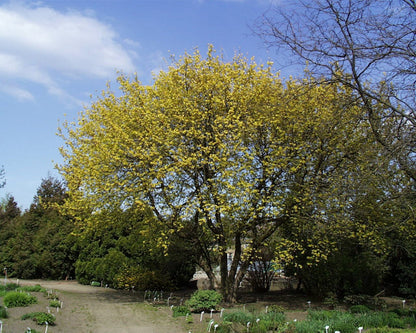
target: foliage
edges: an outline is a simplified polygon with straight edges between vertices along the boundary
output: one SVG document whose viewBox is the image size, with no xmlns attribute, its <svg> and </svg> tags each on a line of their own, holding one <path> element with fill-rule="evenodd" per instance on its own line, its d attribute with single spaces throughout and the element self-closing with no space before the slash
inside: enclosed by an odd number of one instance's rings
<svg viewBox="0 0 416 333">
<path fill-rule="evenodd" d="M 340 83 L 353 89 L 358 100 L 366 110 L 368 121 L 375 136 L 383 148 L 384 154 L 395 159 L 403 171 L 415 181 L 416 177 L 416 169 L 414 163 L 415 144 L 413 138 L 416 106 L 414 97 L 415 65 L 414 61 L 416 25 L 415 27 L 416 6 L 414 1 L 400 0 L 387 1 L 373 0 L 362 2 L 328 0 L 324 1 L 314 0 L 309 2 L 295 1 L 288 6 L 277 6 L 263 17 L 259 25 L 259 33 L 270 46 L 286 49 L 295 56 L 285 58 L 300 64 L 310 63 L 310 70 L 316 75 L 325 77 L 333 82 Z M 385 111 L 381 117 L 375 111 L 377 104 L 382 105 Z"/>
<path fill-rule="evenodd" d="M 157 270 L 148 270 L 138 267 L 136 268 L 126 268 L 122 271 L 121 271 L 117 277 L 117 287 L 122 289 L 126 289 L 145 290 L 173 290 L 174 286 L 171 280 L 166 276 L 166 272 L 164 272 Z"/>
<path fill-rule="evenodd" d="M 105 223 L 96 220 L 95 213 L 140 205 L 151 208 L 156 219 L 152 221 L 158 231 L 156 245 L 166 247 L 175 233 L 187 237 L 198 254 L 197 261 L 214 285 L 216 278 L 213 270 L 220 265 L 220 290 L 227 301 L 235 301 L 238 287 L 258 252 L 280 227 L 287 225 L 298 231 L 310 230 L 323 236 L 321 242 L 313 242 L 308 261 L 320 260 L 333 250 L 332 238 L 326 237 L 326 231 L 333 230 L 342 233 L 342 225 L 350 226 L 347 216 L 330 211 L 342 208 L 349 200 L 337 185 L 345 182 L 345 174 L 359 171 L 366 153 L 361 160 L 359 152 L 365 151 L 374 143 L 362 118 L 362 111 L 355 102 L 356 98 L 347 87 L 332 85 L 309 76 L 302 80 L 288 80 L 284 85 L 278 75 L 273 73 L 271 64 L 261 66 L 238 55 L 228 64 L 210 47 L 205 60 L 197 50 L 193 55 L 186 54 L 165 72 L 161 72 L 151 86 L 144 86 L 135 78 L 119 77 L 121 95 L 108 90 L 81 114 L 77 124 L 66 123 L 61 131 L 65 144 L 61 151 L 65 162 L 59 169 L 68 183 L 70 199 L 66 207 L 84 221 L 84 226 Z M 231 247 L 235 252 L 228 268 L 228 252 Z M 314 228 L 305 227 L 308 222 Z"/>
<path fill-rule="evenodd" d="M 185 304 L 190 308 L 191 308 L 192 312 L 210 311 L 212 309 L 216 310 L 223 299 L 221 294 L 214 290 L 198 290 L 193 293 L 190 298 Z"/>
<path fill-rule="evenodd" d="M 2 165 L 0 168 L 0 188 L 4 187 L 6 183 L 5 177 L 5 173 L 4 168 Z"/>
<path fill-rule="evenodd" d="M 19 291 L 28 292 L 46 292 L 46 289 L 41 286 L 42 285 L 36 284 L 38 285 L 30 286 L 19 286 L 18 289 Z"/>
<path fill-rule="evenodd" d="M 156 288 L 167 290 L 186 285 L 193 275 L 194 255 L 190 246 L 184 241 L 173 235 L 170 245 L 164 250 L 155 248 L 151 241 L 157 232 L 150 232 L 147 228 L 151 215 L 149 211 L 135 207 L 127 210 L 104 211 L 99 214 L 94 214 L 99 223 L 95 229 L 87 229 L 80 233 L 76 246 L 79 250 L 79 256 L 75 265 L 76 278 L 80 283 L 88 284 L 93 280 L 98 281 L 115 288 L 143 290 Z M 149 233 L 149 237 L 145 236 Z"/>
<path fill-rule="evenodd" d="M 24 292 L 19 292 L 11 291 L 6 294 L 3 299 L 4 304 L 9 308 L 14 307 L 22 307 L 37 303 L 37 298 L 34 296 Z"/>
<path fill-rule="evenodd" d="M 47 321 L 48 325 L 55 325 L 55 321 L 56 319 L 54 315 L 52 314 L 47 313 L 43 312 L 33 312 L 31 313 L 30 313 L 22 315 L 21 319 L 23 320 L 30 319 L 34 320 L 38 325 L 44 325 Z"/>
<path fill-rule="evenodd" d="M 58 207 L 63 201 L 65 190 L 61 182 L 50 177 L 43 180 L 31 207 L 21 215 L 16 209 L 12 209 L 14 204 L 9 200 L 4 216 L 0 213 L 0 264 L 8 268 L 8 275 L 23 278 L 41 278 L 64 279 L 74 275 L 74 264 L 76 255 L 72 249 L 75 238 L 71 233 L 74 227 L 72 219 L 58 211 Z M 1 223 L 2 215 L 5 223 Z"/>
<path fill-rule="evenodd" d="M 278 312 L 258 313 L 242 311 L 234 311 L 232 312 L 227 312 L 223 317 L 223 323 L 238 323 L 240 327 L 234 327 L 235 330 L 240 331 L 245 331 L 248 323 L 250 323 L 250 332 L 263 332 L 276 331 L 284 328 L 286 322 L 284 313 Z"/>
<path fill-rule="evenodd" d="M 188 306 L 181 305 L 183 306 L 174 306 L 172 309 L 173 313 L 173 317 L 186 316 L 189 314 L 191 314 L 191 312 Z"/>
<path fill-rule="evenodd" d="M 56 300 L 51 300 L 50 299 L 49 304 L 50 307 L 59 308 L 61 307 L 61 305 L 60 301 Z"/>
<path fill-rule="evenodd" d="M 1 306 L 0 307 L 0 318 L 8 318 L 8 316 L 7 309 L 5 307 Z"/>
<path fill-rule="evenodd" d="M 344 297 L 343 302 L 348 305 L 365 305 L 371 309 L 374 310 L 384 310 L 386 307 L 386 302 L 382 299 L 378 297 L 375 297 L 367 295 L 361 295 L 348 295 Z"/>
<path fill-rule="evenodd" d="M 401 317 L 394 313 L 390 312 L 360 312 L 355 314 L 341 311 L 315 311 L 309 311 L 307 319 L 296 324 L 296 332 L 321 331 L 325 326 L 329 326 L 331 331 L 338 330 L 344 333 L 354 333 L 357 331 L 357 327 L 374 328 L 380 327 L 401 328 L 416 327 L 416 321 L 413 316 Z"/>
<path fill-rule="evenodd" d="M 270 290 L 271 285 L 273 278 L 275 274 L 275 263 L 273 262 L 274 254 L 275 244 L 269 242 L 268 247 L 266 247 L 259 249 L 256 259 L 250 266 L 248 270 L 246 279 L 249 281 L 252 287 L 253 291 L 258 292 L 266 292 Z"/>
<path fill-rule="evenodd" d="M 354 313 L 369 313 L 371 311 L 367 306 L 363 305 L 354 305 L 349 308 L 349 312 Z"/>
</svg>

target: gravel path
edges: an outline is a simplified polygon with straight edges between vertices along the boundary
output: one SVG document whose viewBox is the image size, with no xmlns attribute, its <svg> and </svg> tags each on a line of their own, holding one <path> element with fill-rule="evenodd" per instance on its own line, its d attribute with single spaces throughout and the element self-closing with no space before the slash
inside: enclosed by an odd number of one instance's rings
<svg viewBox="0 0 416 333">
<path fill-rule="evenodd" d="M 166 307 L 157 308 L 143 302 L 142 296 L 106 288 L 100 288 L 78 284 L 76 281 L 42 281 L 33 280 L 25 281 L 19 280 L 20 285 L 34 285 L 39 284 L 48 290 L 53 290 L 58 294 L 59 300 L 63 301 L 63 306 L 61 310 L 51 309 L 49 310 L 56 315 L 56 326 L 49 326 L 48 333 L 69 333 L 73 332 L 82 333 L 98 332 L 103 333 L 178 333 L 187 332 L 175 319 L 170 316 L 169 311 Z M 9 309 L 10 318 L 3 319 L 3 333 L 23 333 L 29 326 L 37 331 L 44 332 L 45 328 L 30 321 L 21 321 L 21 314 L 38 311 L 46 311 L 49 302 L 40 292 L 38 296 L 39 303 L 26 308 L 13 308 Z"/>
</svg>

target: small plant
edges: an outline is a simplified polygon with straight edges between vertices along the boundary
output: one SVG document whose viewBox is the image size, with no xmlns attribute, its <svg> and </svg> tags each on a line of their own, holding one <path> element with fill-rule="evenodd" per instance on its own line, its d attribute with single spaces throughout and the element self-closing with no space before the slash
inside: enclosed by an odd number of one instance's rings
<svg viewBox="0 0 416 333">
<path fill-rule="evenodd" d="M 268 306 L 267 312 L 278 313 L 283 313 L 285 312 L 285 308 L 281 306 L 275 304 L 271 304 L 273 305 Z"/>
<path fill-rule="evenodd" d="M 324 304 L 330 308 L 335 309 L 335 307 L 339 304 L 338 299 L 336 294 L 332 292 L 329 292 L 326 296 L 323 302 Z"/>
<path fill-rule="evenodd" d="M 0 306 L 0 318 L 7 318 L 8 316 L 6 308 L 2 306 Z"/>
<path fill-rule="evenodd" d="M 199 290 L 194 292 L 186 304 L 194 312 L 209 311 L 212 309 L 216 310 L 218 306 L 222 300 L 222 295 L 214 290 Z"/>
<path fill-rule="evenodd" d="M 191 312 L 188 306 L 175 306 L 171 309 L 173 310 L 173 317 L 185 316 L 191 313 Z"/>
<path fill-rule="evenodd" d="M 39 285 L 35 285 L 33 286 L 22 286 L 18 288 L 19 291 L 30 292 L 45 292 L 46 290 L 42 287 Z"/>
<path fill-rule="evenodd" d="M 41 332 L 34 329 L 32 329 L 28 328 L 25 332 L 26 333 L 41 333 Z"/>
<path fill-rule="evenodd" d="M 371 311 L 367 306 L 363 305 L 352 305 L 349 310 L 351 313 L 360 314 L 369 313 Z"/>
<path fill-rule="evenodd" d="M 101 285 L 101 283 L 97 281 L 92 281 L 91 284 L 91 286 L 98 287 L 102 286 Z"/>
<path fill-rule="evenodd" d="M 31 319 L 35 321 L 38 325 L 42 325 L 48 322 L 48 325 L 54 325 L 55 323 L 55 316 L 54 316 L 51 314 L 43 312 L 32 312 L 34 313 L 29 313 L 22 316 L 21 318 L 22 320 Z"/>
<path fill-rule="evenodd" d="M 49 306 L 52 307 L 57 308 L 61 306 L 61 305 L 60 301 L 56 300 L 50 300 L 49 302 Z"/>
<path fill-rule="evenodd" d="M 19 286 L 18 284 L 14 283 L 8 283 L 7 282 L 5 290 L 6 289 L 7 291 L 11 291 L 16 290 Z"/>
<path fill-rule="evenodd" d="M 27 293 L 21 292 L 9 292 L 4 296 L 3 301 L 5 305 L 6 306 L 10 308 L 13 307 L 22 307 L 37 303 L 37 298 Z"/>
<path fill-rule="evenodd" d="M 59 300 L 59 296 L 55 293 L 54 292 L 50 292 L 48 293 L 47 294 L 47 298 L 50 299 L 55 300 Z M 46 291 L 45 292 L 46 294 Z"/>
</svg>

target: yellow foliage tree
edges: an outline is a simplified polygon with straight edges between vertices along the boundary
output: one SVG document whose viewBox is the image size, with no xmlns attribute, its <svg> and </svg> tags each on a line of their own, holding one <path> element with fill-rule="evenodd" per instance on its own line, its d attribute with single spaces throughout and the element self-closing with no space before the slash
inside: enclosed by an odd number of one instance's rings
<svg viewBox="0 0 416 333">
<path fill-rule="evenodd" d="M 338 85 L 327 85 L 310 77 L 302 81 L 290 80 L 284 83 L 272 69 L 272 64 L 261 66 L 238 55 L 230 62 L 226 62 L 210 47 L 205 59 L 197 51 L 183 56 L 166 71 L 159 74 L 150 86 L 142 85 L 137 78 L 118 77 L 121 93 L 117 95 L 109 89 L 81 114 L 78 122 L 64 124 L 65 130 L 61 132 L 66 144 L 61 150 L 65 163 L 59 167 L 68 184 L 70 199 L 66 204 L 70 210 L 92 212 L 113 207 L 128 207 L 141 204 L 150 206 L 163 232 L 158 235 L 160 246 L 167 243 L 171 234 L 183 232 L 193 240 L 200 257 L 199 264 L 208 275 L 213 285 L 216 283 L 227 301 L 235 300 L 237 289 L 259 250 L 282 224 L 291 223 L 301 210 L 306 209 L 310 215 L 318 215 L 327 208 L 328 184 L 336 183 L 343 174 L 340 170 L 354 164 L 352 156 L 365 140 L 366 127 L 361 120 L 361 109 L 355 105 L 351 92 Z M 231 263 L 228 253 L 231 249 L 233 255 Z M 219 265 L 219 279 L 214 268 Z M 333 205 L 339 199 L 333 198 Z"/>
</svg>

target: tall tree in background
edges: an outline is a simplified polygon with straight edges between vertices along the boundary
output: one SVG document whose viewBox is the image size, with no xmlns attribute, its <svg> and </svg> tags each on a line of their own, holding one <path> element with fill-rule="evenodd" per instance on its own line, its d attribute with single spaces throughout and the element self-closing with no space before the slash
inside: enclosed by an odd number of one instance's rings
<svg viewBox="0 0 416 333">
<path fill-rule="evenodd" d="M 412 0 L 367 0 L 363 1 L 345 0 L 297 0 L 289 3 L 279 4 L 259 19 L 256 30 L 268 45 L 279 50 L 289 50 L 296 57 L 287 57 L 292 61 L 302 65 L 308 64 L 310 70 L 316 75 L 322 75 L 328 80 L 338 82 L 353 89 L 366 110 L 370 124 L 377 140 L 385 149 L 385 153 L 396 160 L 409 177 L 416 181 L 416 167 L 414 158 L 416 151 L 416 107 L 415 103 L 416 61 L 416 2 Z M 374 106 L 381 104 L 385 109 L 383 113 L 375 112 Z"/>
<path fill-rule="evenodd" d="M 0 237 L 0 263 L 7 267 L 10 275 L 21 278 L 39 278 L 62 279 L 74 275 L 74 264 L 77 256 L 72 250 L 76 238 L 71 234 L 74 226 L 72 220 L 59 212 L 58 207 L 65 197 L 65 185 L 60 181 L 50 176 L 42 181 L 30 209 L 21 214 L 11 196 L 6 207 L 0 213 L 0 224 L 3 218 L 5 225 L 1 230 Z"/>
<path fill-rule="evenodd" d="M 300 81 L 289 81 L 285 86 L 269 66 L 261 66 L 237 56 L 232 62 L 226 63 L 210 49 L 205 60 L 197 51 L 192 55 L 187 54 L 166 71 L 160 73 L 152 86 L 143 86 L 137 79 L 119 78 L 121 96 L 107 91 L 83 113 L 76 124 L 65 124 L 66 130 L 63 135 L 66 145 L 61 151 L 66 163 L 59 168 L 68 183 L 70 200 L 66 204 L 74 213 L 92 212 L 92 216 L 104 210 L 115 210 L 141 204 L 151 207 L 160 227 L 159 243 L 163 246 L 174 233 L 186 232 L 200 255 L 198 263 L 206 272 L 213 284 L 217 282 L 226 300 L 234 302 L 237 290 L 250 264 L 267 241 L 282 225 L 296 222 L 293 217 L 307 209 L 310 218 L 321 216 L 328 208 L 327 199 L 348 168 L 357 168 L 357 152 L 367 140 L 367 129 L 362 120 L 362 110 L 357 105 L 349 88 L 335 85 L 331 86 L 310 77 Z M 229 266 L 227 252 L 230 248 L 235 254 Z M 332 196 L 331 205 L 339 206 L 338 197 Z M 319 249 L 326 247 L 320 244 L 312 253 L 319 257 Z M 220 276 L 218 282 L 214 270 L 219 264 Z M 299 228 L 303 228 L 301 220 L 297 220 Z M 326 223 L 321 217 L 317 223 Z"/>
<path fill-rule="evenodd" d="M 4 187 L 6 183 L 5 177 L 5 173 L 4 168 L 2 165 L 0 168 L 0 188 Z"/>
</svg>

